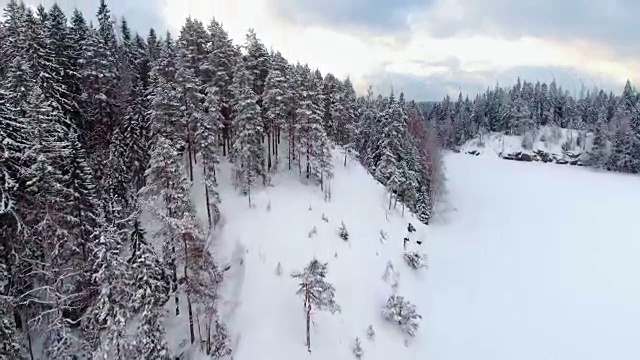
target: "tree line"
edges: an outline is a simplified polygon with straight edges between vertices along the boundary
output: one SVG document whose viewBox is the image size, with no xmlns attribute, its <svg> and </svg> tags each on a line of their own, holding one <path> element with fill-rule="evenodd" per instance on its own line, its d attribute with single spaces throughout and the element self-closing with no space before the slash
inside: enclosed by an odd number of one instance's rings
<svg viewBox="0 0 640 360">
<path fill-rule="evenodd" d="M 189 17 L 175 40 L 169 32 L 161 36 L 151 29 L 145 38 L 133 32 L 124 18 L 115 22 L 104 0 L 99 5 L 96 24 L 88 22 L 78 9 L 68 18 L 58 5 L 34 10 L 13 0 L 5 8 L 0 30 L 0 359 L 43 358 L 53 359 L 107 358 L 165 359 L 170 356 L 163 323 L 167 316 L 183 317 L 189 324 L 190 342 L 209 355 L 222 356 L 231 352 L 227 331 L 217 311 L 218 289 L 224 275 L 210 250 L 211 232 L 221 218 L 218 170 L 222 161 L 230 161 L 234 168 L 232 181 L 251 203 L 252 188 L 269 184 L 274 173 L 287 171 L 321 187 L 329 200 L 336 144 L 344 151 L 343 167 L 353 158 L 360 162 L 389 190 L 389 207 L 406 206 L 428 224 L 435 200 L 444 186 L 434 122 L 426 120 L 416 102 L 405 102 L 403 95 L 357 97 L 349 79 L 342 80 L 304 65 L 290 63 L 278 52 L 268 51 L 251 29 L 243 45 L 235 45 L 216 19 L 206 25 Z M 204 186 L 208 220 L 200 221 L 190 194 L 194 186 Z M 196 170 L 202 172 L 203 184 L 193 183 Z M 142 214 L 147 214 L 152 225 L 143 223 Z"/>
<path fill-rule="evenodd" d="M 579 137 L 568 139 L 564 149 L 580 148 L 583 152 L 581 159 L 587 165 L 608 170 L 630 173 L 640 173 L 640 95 L 628 80 L 620 96 L 595 88 L 591 90 L 582 89 L 578 97 L 573 96 L 553 81 L 549 84 L 537 82 L 535 83 L 518 80 L 513 86 L 505 87 L 497 86 L 478 95 L 472 100 L 460 94 L 456 102 L 447 96 L 440 102 L 427 107 L 427 118 L 436 123 L 437 133 L 443 147 L 450 149 L 454 149 L 477 136 L 491 132 L 496 132 L 527 137 L 534 137 L 536 131 L 543 126 L 578 130 Z M 592 136 L 592 146 L 586 147 L 587 134 Z"/>
</svg>

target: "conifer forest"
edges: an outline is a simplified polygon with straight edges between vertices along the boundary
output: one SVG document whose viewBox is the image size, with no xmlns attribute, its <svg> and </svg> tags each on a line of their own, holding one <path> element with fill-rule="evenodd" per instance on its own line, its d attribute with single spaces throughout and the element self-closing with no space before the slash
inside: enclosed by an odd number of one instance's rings
<svg viewBox="0 0 640 360">
<path fill-rule="evenodd" d="M 286 59 L 277 49 L 269 50 L 251 28 L 243 43 L 233 43 L 223 26 L 213 18 L 207 23 L 187 17 L 179 33 L 135 33 L 124 18 L 115 19 L 104 0 L 94 14 L 64 13 L 58 5 L 33 9 L 13 0 L 4 8 L 4 19 L 0 24 L 0 360 L 29 359 L 126 359 L 159 360 L 171 358 L 165 323 L 167 316 L 180 317 L 189 325 L 189 341 L 214 360 L 229 355 L 232 346 L 226 323 L 219 315 L 219 288 L 226 274 L 222 263 L 210 249 L 213 230 L 220 225 L 222 197 L 218 189 L 220 182 L 230 182 L 252 208 L 257 190 L 271 186 L 274 175 L 287 172 L 323 192 L 327 202 L 331 199 L 335 165 L 331 155 L 340 150 L 340 167 L 360 163 L 386 190 L 385 209 L 411 212 L 426 226 L 433 220 L 437 203 L 446 192 L 443 153 L 490 132 L 528 137 L 543 126 L 579 130 L 578 146 L 583 147 L 588 134 L 594 141 L 583 162 L 591 167 L 629 173 L 640 173 L 640 96 L 628 81 L 620 96 L 596 89 L 573 96 L 558 85 L 520 80 L 507 87 L 495 86 L 471 99 L 463 93 L 431 104 L 406 99 L 401 89 L 389 89 L 383 94 L 357 94 L 351 81 Z M 319 281 L 332 292 L 330 301 L 316 294 L 312 275 L 298 272 L 307 315 L 307 344 L 310 352 L 309 323 L 311 308 L 341 309 L 333 301 L 333 286 Z M 385 316 L 397 322 L 399 305 L 412 309 L 403 325 L 413 337 L 419 316 L 411 305 L 393 294 Z M 206 203 L 206 222 L 197 217 L 192 191 L 201 187 Z M 231 164 L 232 178 L 219 177 L 221 164 Z M 315 260 L 314 264 L 325 277 L 327 263 Z M 343 221 L 340 237 L 351 242 Z"/>
</svg>

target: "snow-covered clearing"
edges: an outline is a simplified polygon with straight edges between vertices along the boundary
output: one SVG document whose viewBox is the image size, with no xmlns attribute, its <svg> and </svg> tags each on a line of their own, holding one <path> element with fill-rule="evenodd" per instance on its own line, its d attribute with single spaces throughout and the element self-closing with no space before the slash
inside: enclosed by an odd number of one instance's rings
<svg viewBox="0 0 640 360">
<path fill-rule="evenodd" d="M 549 164 L 505 161 L 493 156 L 446 155 L 449 206 L 428 228 L 398 209 L 387 212 L 388 198 L 383 188 L 354 160 L 344 169 L 339 150 L 334 156 L 335 178 L 332 182 L 332 202 L 326 202 L 319 186 L 303 184 L 295 171 L 276 174 L 271 187 L 255 187 L 252 195 L 254 207 L 230 185 L 230 164 L 223 164 L 220 174 L 223 219 L 215 233 L 212 248 L 220 262 L 229 266 L 222 289 L 221 314 L 230 329 L 234 347 L 233 360 L 306 359 L 355 359 L 351 349 L 356 336 L 361 339 L 365 359 L 499 360 L 560 359 L 565 360 L 640 359 L 637 336 L 640 331 L 640 246 L 636 216 L 640 211 L 640 178 Z M 336 286 L 336 300 L 343 310 L 339 313 L 314 312 L 311 333 L 311 355 L 306 351 L 304 307 L 291 272 L 302 269 L 314 256 L 329 263 L 328 280 Z M 381 308 L 392 292 L 393 275 L 383 280 L 388 260 L 392 262 L 400 277 L 397 292 L 415 304 L 423 318 L 416 337 L 407 341 L 395 325 L 382 319 Z M 403 239 L 407 234 L 408 221 L 416 228 L 406 249 L 429 253 L 429 269 L 413 270 L 403 261 Z M 203 196 L 195 185 L 194 200 L 198 203 L 201 217 L 206 219 Z M 346 243 L 337 234 L 343 220 L 350 235 Z M 184 327 L 173 324 L 173 336 L 188 337 Z M 375 329 L 375 340 L 369 340 L 366 335 L 369 324 Z"/>
<path fill-rule="evenodd" d="M 453 154 L 446 157 L 451 202 L 456 210 L 446 214 L 446 224 L 433 225 L 429 240 L 430 268 L 425 325 L 421 340 L 426 342 L 424 359 L 541 360 L 638 359 L 640 355 L 637 336 L 640 330 L 640 247 L 637 216 L 640 211 L 640 178 L 610 173 L 598 173 L 585 169 L 548 164 L 505 161 L 495 158 Z"/>
</svg>

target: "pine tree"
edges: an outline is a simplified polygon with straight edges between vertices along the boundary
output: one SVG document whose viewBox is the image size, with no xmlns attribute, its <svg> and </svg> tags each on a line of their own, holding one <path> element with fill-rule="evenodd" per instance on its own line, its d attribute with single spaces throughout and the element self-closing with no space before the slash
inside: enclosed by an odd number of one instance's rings
<svg viewBox="0 0 640 360">
<path fill-rule="evenodd" d="M 172 274 L 172 291 L 174 295 L 176 316 L 179 315 L 178 282 L 177 267 L 179 247 L 181 243 L 179 236 L 182 230 L 180 221 L 183 217 L 188 205 L 187 201 L 189 192 L 187 182 L 182 170 L 181 157 L 173 143 L 162 135 L 157 135 L 151 149 L 151 153 L 149 167 L 146 172 L 147 180 L 146 186 L 140 192 L 145 206 L 161 224 L 158 230 L 153 234 L 154 238 L 162 242 L 165 261 Z"/>
<path fill-rule="evenodd" d="M 305 177 L 318 179 L 323 189 L 325 181 L 331 179 L 333 175 L 331 159 L 331 145 L 327 138 L 326 133 L 322 126 L 322 109 L 318 104 L 322 103 L 321 95 L 322 87 L 322 82 L 321 77 L 313 74 L 307 68 L 305 71 L 307 81 L 299 99 L 299 105 L 296 113 L 295 136 L 297 139 L 298 157 L 300 162 L 303 157 L 305 160 Z"/>
<path fill-rule="evenodd" d="M 262 137 L 263 125 L 260 113 L 260 109 L 257 103 L 257 98 L 251 87 L 251 78 L 249 74 L 242 64 L 239 64 L 236 70 L 233 87 L 236 101 L 234 108 L 235 115 L 233 129 L 234 127 L 234 138 L 232 150 L 236 165 L 236 169 L 235 178 L 242 191 L 249 196 L 249 203 L 251 206 L 251 189 L 255 184 L 257 178 L 262 176 L 264 184 L 266 177 L 264 159 L 264 154 L 262 146 Z"/>
<path fill-rule="evenodd" d="M 99 284 L 99 293 L 94 304 L 89 311 L 85 320 L 82 324 L 86 334 L 100 337 L 90 340 L 95 349 L 93 358 L 108 360 L 115 354 L 119 357 L 128 357 L 129 352 L 125 330 L 127 321 L 131 318 L 132 314 L 129 307 L 132 289 L 134 285 L 131 281 L 131 270 L 120 254 L 123 244 L 121 231 L 113 224 L 106 227 L 95 245 L 95 252 L 92 257 L 94 267 L 92 280 L 95 284 Z"/>
<path fill-rule="evenodd" d="M 218 89 L 214 87 L 208 87 L 206 95 L 206 99 L 204 105 L 206 112 L 201 116 L 197 118 L 197 129 L 195 135 L 195 143 L 201 157 L 202 163 L 206 200 L 209 227 L 217 225 L 220 215 L 220 211 L 218 207 L 220 200 L 217 188 L 216 167 L 219 162 L 218 140 L 223 126 L 223 118 L 220 112 L 221 102 Z"/>
<path fill-rule="evenodd" d="M 178 131 L 182 136 L 182 140 L 185 145 L 188 158 L 188 166 L 190 181 L 193 181 L 193 171 L 194 135 L 199 119 L 205 116 L 203 106 L 204 98 L 200 91 L 201 84 L 192 67 L 189 56 L 190 55 L 180 48 L 178 55 L 177 67 L 175 77 L 175 82 L 178 90 L 180 107 L 178 122 Z"/>
<path fill-rule="evenodd" d="M 288 86 L 286 61 L 279 52 L 272 56 L 271 68 L 269 69 L 269 73 L 266 79 L 265 88 L 263 98 L 263 107 L 265 111 L 265 129 L 267 133 L 267 143 L 268 147 L 267 164 L 267 170 L 271 171 L 272 165 L 272 152 L 277 166 L 278 161 L 278 148 L 280 131 L 286 127 L 286 123 L 288 100 Z"/>
<path fill-rule="evenodd" d="M 170 282 L 170 277 L 168 273 L 154 251 L 142 235 L 138 241 L 137 251 L 130 261 L 133 284 L 136 284 L 136 290 L 132 295 L 131 304 L 135 312 L 140 314 L 140 323 L 136 332 L 136 338 L 131 351 L 140 359 L 169 359 L 169 353 L 165 338 L 162 307 L 169 300 Z"/>
<path fill-rule="evenodd" d="M 335 287 L 325 280 L 327 272 L 328 263 L 322 263 L 314 258 L 305 268 L 303 272 L 293 272 L 292 277 L 299 280 L 299 284 L 297 294 L 303 296 L 306 315 L 306 344 L 309 352 L 311 352 L 310 332 L 311 314 L 312 309 L 323 310 L 327 310 L 333 313 L 342 311 L 340 307 L 335 301 Z"/>
<path fill-rule="evenodd" d="M 231 147 L 231 123 L 232 103 L 234 96 L 232 89 L 235 68 L 239 59 L 236 57 L 232 42 L 229 38 L 227 33 L 214 18 L 207 28 L 209 36 L 208 46 L 209 54 L 202 66 L 205 70 L 211 73 L 212 78 L 210 84 L 204 84 L 208 87 L 216 87 L 220 93 L 220 98 L 221 102 L 219 111 L 223 117 L 222 142 L 223 156 L 226 156 Z"/>
<path fill-rule="evenodd" d="M 382 116 L 382 124 L 383 128 L 379 146 L 380 159 L 376 167 L 375 177 L 390 190 L 390 194 L 389 209 L 391 209 L 393 195 L 399 192 L 402 179 L 398 162 L 398 156 L 401 150 L 400 140 L 403 133 L 401 111 L 392 94 L 389 99 L 389 105 L 388 109 Z"/>
<path fill-rule="evenodd" d="M 269 54 L 264 45 L 261 43 L 253 29 L 249 29 L 246 38 L 245 46 L 246 54 L 243 60 L 245 68 L 248 73 L 251 80 L 251 89 L 258 98 L 258 104 L 262 107 L 262 98 L 265 87 L 266 79 L 268 75 L 270 66 L 270 59 Z"/>
</svg>

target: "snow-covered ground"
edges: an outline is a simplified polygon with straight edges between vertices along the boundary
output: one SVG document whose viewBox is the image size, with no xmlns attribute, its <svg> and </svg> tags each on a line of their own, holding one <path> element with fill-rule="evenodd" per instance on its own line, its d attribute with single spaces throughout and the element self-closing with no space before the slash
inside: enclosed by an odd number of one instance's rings
<svg viewBox="0 0 640 360">
<path fill-rule="evenodd" d="M 339 151 L 335 153 L 331 202 L 326 202 L 318 186 L 303 184 L 296 173 L 283 172 L 273 179 L 274 187 L 256 188 L 253 194 L 254 209 L 232 188 L 228 163 L 220 172 L 223 218 L 211 244 L 220 262 L 230 265 L 223 288 L 221 314 L 229 326 L 235 349 L 233 360 L 306 359 L 354 359 L 351 347 L 356 336 L 361 339 L 365 359 L 499 360 L 560 359 L 565 360 L 640 359 L 637 336 L 640 331 L 640 245 L 636 217 L 640 210 L 640 178 L 573 167 L 505 161 L 493 156 L 446 155 L 449 197 L 447 209 L 428 228 L 398 209 L 389 212 L 386 192 L 353 160 L 344 169 Z M 341 314 L 313 313 L 310 355 L 305 347 L 305 322 L 302 299 L 295 294 L 297 285 L 290 272 L 302 269 L 314 256 L 329 263 L 328 280 L 336 286 L 336 300 L 342 308 Z M 388 261 L 392 262 L 399 274 L 398 292 L 415 304 L 423 318 L 416 337 L 408 341 L 394 325 L 383 320 L 380 310 L 393 289 L 383 276 Z M 429 269 L 412 270 L 401 259 L 408 221 L 417 228 L 407 248 L 429 253 Z M 348 243 L 339 238 L 337 231 L 343 220 L 350 234 Z M 186 337 L 185 327 L 174 324 L 172 336 Z M 371 323 L 376 333 L 375 341 L 367 340 L 366 329 Z M 203 205 L 203 196 L 196 191 L 193 199 Z M 283 272 L 277 275 L 278 262 Z M 200 205 L 201 217 L 207 217 Z"/>
<path fill-rule="evenodd" d="M 638 335 L 640 331 L 640 242 L 638 238 L 637 215 L 640 211 L 640 178 L 610 173 L 596 173 L 588 169 L 506 161 L 491 157 L 475 157 L 453 153 L 446 158 L 451 202 L 457 209 L 445 215 L 446 221 L 431 228 L 429 250 L 431 263 L 425 311 L 425 328 L 420 340 L 426 343 L 423 359 L 531 360 L 550 359 L 574 360 L 619 359 L 639 359 Z"/>
<path fill-rule="evenodd" d="M 466 142 L 460 149 L 461 153 L 476 152 L 481 155 L 499 156 L 501 154 L 511 154 L 516 152 L 531 153 L 535 151 L 543 151 L 562 159 L 564 155 L 563 144 L 570 153 L 579 154 L 592 147 L 592 135 L 575 130 L 559 128 L 545 127 L 529 132 L 525 136 L 509 135 L 505 135 L 501 133 L 490 133 L 479 136 Z M 584 141 L 579 142 L 580 134 L 584 137 Z"/>
</svg>

